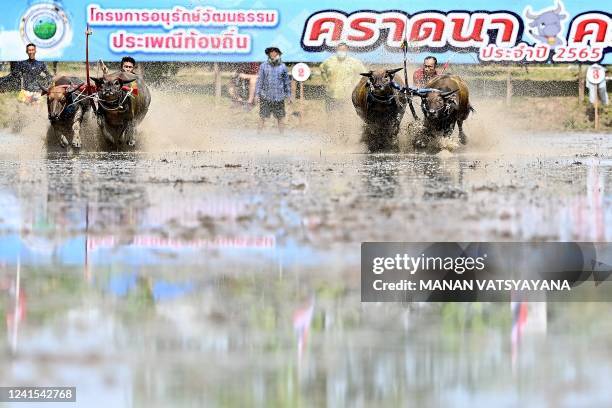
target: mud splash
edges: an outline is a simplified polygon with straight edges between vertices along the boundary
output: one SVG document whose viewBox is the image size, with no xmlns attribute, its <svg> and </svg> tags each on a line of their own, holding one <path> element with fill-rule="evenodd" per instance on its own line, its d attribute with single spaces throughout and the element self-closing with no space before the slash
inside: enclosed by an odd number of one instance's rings
<svg viewBox="0 0 612 408">
<path fill-rule="evenodd" d="M 305 154 L 310 155 L 356 153 L 367 153 L 365 146 L 361 141 L 362 124 L 350 103 L 340 110 L 331 114 L 325 113 L 322 100 L 305 100 L 303 107 L 299 101 L 287 105 L 287 129 L 281 136 L 271 120 L 261 134 L 257 133 L 258 107 L 249 111 L 233 108 L 227 98 L 216 102 L 214 97 L 170 89 L 152 89 L 152 103 L 148 115 L 138 127 L 136 151 L 155 153 L 174 151 L 196 151 L 241 152 L 259 154 Z M 451 155 L 475 154 L 506 158 L 521 156 L 535 157 L 557 155 L 570 155 L 585 150 L 575 143 L 546 143 L 541 134 L 531 136 L 528 129 L 521 129 L 508 113 L 502 100 L 476 99 L 471 102 L 476 110 L 464 124 L 468 140 L 468 146 L 459 145 L 456 128 L 451 138 L 439 138 L 432 152 L 444 157 Z M 33 107 L 14 102 L 15 120 L 11 130 L 16 144 L 7 151 L 24 156 L 37 156 L 52 151 L 62 151 L 48 130 L 49 126 L 46 116 L 46 106 L 44 101 Z M 95 120 L 90 112 L 85 119 L 83 127 L 83 147 L 80 152 L 101 152 L 109 149 L 100 140 Z M 415 153 L 411 142 L 420 131 L 420 122 L 413 122 L 409 110 L 404 116 L 399 137 L 400 153 Z"/>
</svg>

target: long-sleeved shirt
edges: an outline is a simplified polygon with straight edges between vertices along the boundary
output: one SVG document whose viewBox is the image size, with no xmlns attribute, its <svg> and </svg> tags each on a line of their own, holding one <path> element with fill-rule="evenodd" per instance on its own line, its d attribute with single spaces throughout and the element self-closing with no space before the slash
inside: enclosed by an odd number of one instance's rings
<svg viewBox="0 0 612 408">
<path fill-rule="evenodd" d="M 22 88 L 28 91 L 33 92 L 40 91 L 39 83 L 44 86 L 46 86 L 50 83 L 52 76 L 49 72 L 45 63 L 41 61 L 33 60 L 28 59 L 28 60 L 21 61 L 16 64 L 14 70 L 11 74 L 23 80 Z"/>
<path fill-rule="evenodd" d="M 321 77 L 325 83 L 327 96 L 333 99 L 349 100 L 355 86 L 361 78 L 360 73 L 367 72 L 363 63 L 355 58 L 348 56 L 342 60 L 335 55 L 322 62 L 320 67 Z"/>
<path fill-rule="evenodd" d="M 428 82 L 435 77 L 439 75 L 438 71 L 436 70 L 430 75 L 425 75 L 424 69 L 421 67 L 416 70 L 413 74 L 413 83 L 416 88 L 421 88 L 425 87 Z"/>
<path fill-rule="evenodd" d="M 291 97 L 291 82 L 286 65 L 282 63 L 274 65 L 267 61 L 261 64 L 257 78 L 255 95 L 266 100 L 278 102 Z"/>
</svg>

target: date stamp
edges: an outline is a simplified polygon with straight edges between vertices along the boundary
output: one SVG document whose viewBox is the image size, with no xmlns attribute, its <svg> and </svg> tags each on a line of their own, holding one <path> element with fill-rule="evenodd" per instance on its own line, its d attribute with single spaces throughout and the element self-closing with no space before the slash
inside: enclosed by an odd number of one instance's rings
<svg viewBox="0 0 612 408">
<path fill-rule="evenodd" d="M 76 387 L 0 387 L 0 402 L 76 402 Z"/>
</svg>

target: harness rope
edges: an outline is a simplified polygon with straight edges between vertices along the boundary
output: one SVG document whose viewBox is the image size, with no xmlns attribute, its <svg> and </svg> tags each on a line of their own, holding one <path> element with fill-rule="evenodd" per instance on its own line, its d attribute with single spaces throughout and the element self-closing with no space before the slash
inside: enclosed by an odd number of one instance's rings
<svg viewBox="0 0 612 408">
<path fill-rule="evenodd" d="M 63 114 L 66 109 L 73 106 L 78 104 L 83 101 L 89 99 L 96 100 L 101 107 L 106 111 L 119 111 L 123 109 L 123 105 L 127 98 L 133 94 L 133 89 L 131 89 L 127 92 L 126 92 L 123 98 L 117 107 L 111 107 L 107 105 L 101 101 L 97 94 L 87 95 L 82 91 L 78 92 L 72 102 L 68 104 L 65 104 L 58 115 L 59 118 Z M 119 98 L 109 103 L 113 103 L 120 99 L 120 96 Z"/>
<path fill-rule="evenodd" d="M 89 99 L 95 99 L 98 97 L 95 95 L 88 95 L 83 92 L 79 92 L 76 98 L 71 104 L 70 104 L 66 106 L 71 106 L 79 103 L 84 100 Z"/>
<path fill-rule="evenodd" d="M 128 97 L 132 95 L 134 89 L 130 89 L 129 91 L 125 93 L 123 100 L 119 103 L 117 107 L 110 107 L 104 103 L 98 98 L 98 102 L 101 107 L 106 111 L 118 111 L 123 110 L 123 104 L 127 99 Z M 120 99 L 121 98 L 118 98 L 108 103 L 114 104 L 116 101 Z"/>
</svg>

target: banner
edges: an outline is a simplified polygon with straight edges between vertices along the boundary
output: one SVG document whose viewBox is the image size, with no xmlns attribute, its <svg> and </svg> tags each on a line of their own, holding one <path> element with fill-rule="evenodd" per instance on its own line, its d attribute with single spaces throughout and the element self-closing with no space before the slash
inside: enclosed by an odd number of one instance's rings
<svg viewBox="0 0 612 408">
<path fill-rule="evenodd" d="M 361 0 L 332 2 L 317 0 L 307 2 L 227 0 L 219 1 L 154 0 L 148 1 L 110 0 L 32 0 L 5 2 L 0 20 L 0 60 L 25 60 L 25 44 L 32 42 L 38 46 L 39 58 L 49 60 L 84 61 L 86 24 L 92 27 L 91 59 L 116 60 L 127 54 L 140 61 L 257 61 L 265 59 L 264 48 L 273 45 L 282 49 L 284 61 L 321 62 L 342 41 L 363 61 L 394 63 L 402 60 L 401 45 L 406 37 L 410 60 L 420 61 L 428 54 L 440 55 L 454 63 L 503 62 L 612 63 L 612 16 L 609 4 L 574 0 L 524 0 L 513 3 L 477 0 L 458 3 L 444 0 L 433 3 L 422 0 L 373 2 Z"/>
</svg>

